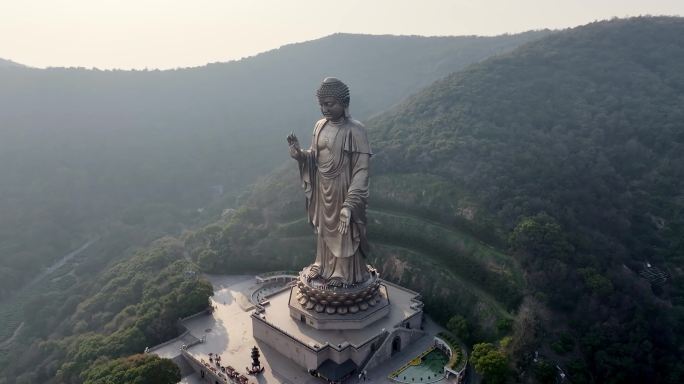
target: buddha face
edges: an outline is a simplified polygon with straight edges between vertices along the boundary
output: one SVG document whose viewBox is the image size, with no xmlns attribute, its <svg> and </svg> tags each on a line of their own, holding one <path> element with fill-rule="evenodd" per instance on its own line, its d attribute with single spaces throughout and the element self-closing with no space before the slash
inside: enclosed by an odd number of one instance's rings
<svg viewBox="0 0 684 384">
<path fill-rule="evenodd" d="M 328 120 L 333 122 L 337 122 L 341 120 L 345 115 L 345 105 L 334 97 L 330 96 L 328 97 L 324 97 L 319 99 L 319 103 L 321 110 L 322 115 Z"/>
</svg>

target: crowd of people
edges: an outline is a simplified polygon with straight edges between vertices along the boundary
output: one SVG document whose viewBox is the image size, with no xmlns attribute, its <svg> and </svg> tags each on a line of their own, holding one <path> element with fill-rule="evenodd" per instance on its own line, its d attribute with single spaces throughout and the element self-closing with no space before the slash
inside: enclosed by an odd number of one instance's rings
<svg viewBox="0 0 684 384">
<path fill-rule="evenodd" d="M 223 366 L 221 363 L 221 356 L 213 353 L 209 353 L 209 362 L 208 362 L 201 358 L 201 363 L 222 380 L 227 383 L 248 384 L 249 380 L 247 377 L 240 373 L 231 366 Z"/>
</svg>

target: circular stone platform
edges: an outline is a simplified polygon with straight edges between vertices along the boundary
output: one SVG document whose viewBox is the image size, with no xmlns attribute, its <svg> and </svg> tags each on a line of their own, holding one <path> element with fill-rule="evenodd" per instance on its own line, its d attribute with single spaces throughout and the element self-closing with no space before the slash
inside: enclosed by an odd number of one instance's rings
<svg viewBox="0 0 684 384">
<path fill-rule="evenodd" d="M 302 307 L 309 311 L 314 311 L 318 313 L 326 313 L 330 315 L 336 315 L 355 314 L 359 312 L 365 311 L 377 305 L 381 300 L 379 288 L 380 288 L 380 280 L 379 275 L 375 269 L 368 267 L 370 278 L 363 283 L 351 286 L 335 287 L 328 286 L 322 279 L 309 279 L 309 267 L 305 267 L 300 273 L 299 278 L 296 283 L 296 300 Z"/>
</svg>

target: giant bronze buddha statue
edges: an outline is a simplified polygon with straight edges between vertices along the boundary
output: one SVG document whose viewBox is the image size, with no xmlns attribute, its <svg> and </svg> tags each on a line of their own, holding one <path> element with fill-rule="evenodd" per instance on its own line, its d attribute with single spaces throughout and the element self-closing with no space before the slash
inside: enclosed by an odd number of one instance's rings
<svg viewBox="0 0 684 384">
<path fill-rule="evenodd" d="M 366 210 L 369 191 L 369 162 L 372 155 L 365 128 L 361 123 L 351 118 L 349 111 L 350 95 L 348 86 L 336 78 L 329 77 L 324 79 L 316 94 L 323 117 L 314 126 L 311 146 L 305 150 L 300 148 L 298 140 L 293 133 L 287 137 L 290 156 L 298 162 L 301 180 L 306 196 L 306 207 L 309 221 L 312 225 L 317 238 L 316 257 L 314 262 L 302 271 L 300 285 L 305 297 L 301 298 L 302 305 L 312 298 L 305 293 L 310 290 L 312 294 L 327 297 L 324 291 L 349 292 L 358 304 L 366 301 L 355 299 L 366 297 L 377 285 L 377 275 L 374 269 L 366 265 L 365 259 L 368 253 L 368 244 L 366 236 Z M 317 307 L 334 313 L 337 306 L 346 307 L 335 301 L 334 305 L 328 300 L 323 300 L 324 304 Z M 345 306 L 354 313 L 359 306 Z M 320 304 L 320 300 L 314 299 L 312 304 Z M 361 305 L 362 311 L 368 305 Z"/>
</svg>

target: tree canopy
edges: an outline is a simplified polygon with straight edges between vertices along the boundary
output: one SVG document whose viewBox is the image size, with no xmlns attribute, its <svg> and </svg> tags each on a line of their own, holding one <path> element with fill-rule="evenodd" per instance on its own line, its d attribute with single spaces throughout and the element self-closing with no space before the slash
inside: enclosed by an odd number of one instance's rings
<svg viewBox="0 0 684 384">
<path fill-rule="evenodd" d="M 83 384 L 117 384 L 121 383 L 142 384 L 174 384 L 179 382 L 181 378 L 180 370 L 171 360 L 159 358 L 155 355 L 134 355 L 126 357 L 112 360 L 101 363 L 97 363 L 83 373 Z"/>
<path fill-rule="evenodd" d="M 473 350 L 471 356 L 471 362 L 479 374 L 481 374 L 485 380 L 486 383 L 496 384 L 505 382 L 509 374 L 508 366 L 508 360 L 504 352 L 500 350 L 490 343 L 478 343 L 473 346 Z"/>
</svg>

